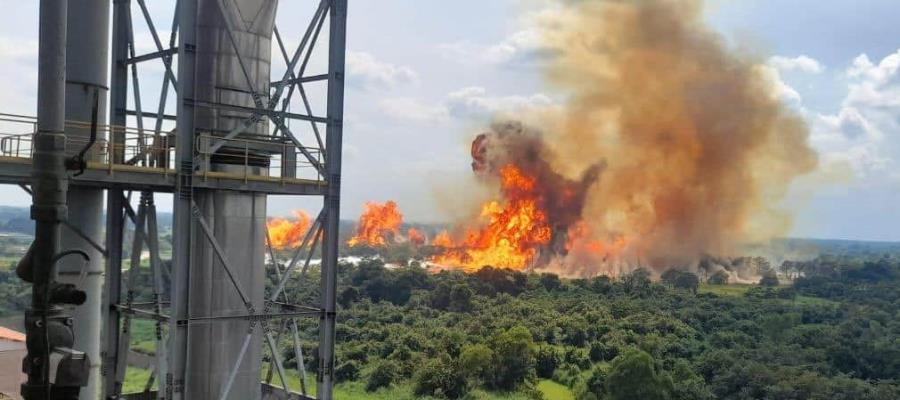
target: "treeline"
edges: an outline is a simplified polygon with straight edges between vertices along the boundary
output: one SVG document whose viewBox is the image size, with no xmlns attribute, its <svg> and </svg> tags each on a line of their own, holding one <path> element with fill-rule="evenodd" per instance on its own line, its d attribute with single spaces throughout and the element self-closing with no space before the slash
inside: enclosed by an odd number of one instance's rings
<svg viewBox="0 0 900 400">
<path fill-rule="evenodd" d="M 536 384 L 544 378 L 566 385 L 581 399 L 900 399 L 900 288 L 898 260 L 886 258 L 864 263 L 838 264 L 837 272 L 799 277 L 793 287 L 758 285 L 737 296 L 718 295 L 701 290 L 698 276 L 682 271 L 667 274 L 661 282 L 652 282 L 647 271 L 639 270 L 618 279 L 604 278 L 565 280 L 551 274 L 530 274 L 488 267 L 472 274 L 447 271 L 431 275 L 417 265 L 386 270 L 380 260 L 366 260 L 357 266 L 341 265 L 340 277 L 337 375 L 341 381 L 359 381 L 371 392 L 389 386 L 408 388 L 414 395 L 441 398 L 464 398 L 480 391 L 509 392 L 540 399 Z M 315 298 L 316 282 L 310 279 L 304 287 L 291 287 L 292 296 Z M 286 340 L 282 357 L 295 364 L 291 346 Z M 308 368 L 315 369 L 318 360 L 305 360 Z M 304 326 L 312 335 L 315 326 L 312 322 Z"/>
</svg>

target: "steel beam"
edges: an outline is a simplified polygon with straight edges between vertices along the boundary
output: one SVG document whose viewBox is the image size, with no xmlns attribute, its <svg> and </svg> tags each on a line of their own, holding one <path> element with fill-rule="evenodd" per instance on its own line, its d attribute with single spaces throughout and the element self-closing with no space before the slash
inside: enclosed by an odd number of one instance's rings
<svg viewBox="0 0 900 400">
<path fill-rule="evenodd" d="M 194 107 L 196 55 L 196 34 L 198 5 L 197 0 L 181 0 L 179 4 L 178 72 L 177 81 L 180 87 L 177 93 L 177 119 L 178 133 L 176 143 L 176 159 L 178 174 L 175 193 L 173 197 L 174 208 L 173 231 L 178 233 L 173 237 L 172 283 L 171 288 L 171 319 L 169 329 L 169 370 L 164 381 L 160 382 L 160 392 L 164 392 L 166 400 L 185 400 L 184 386 L 191 383 L 187 379 L 188 325 L 189 287 L 192 257 L 191 250 L 194 235 L 192 219 L 194 159 Z"/>
<path fill-rule="evenodd" d="M 105 354 L 103 358 L 103 388 L 104 398 L 109 399 L 117 390 L 115 367 L 121 358 L 127 359 L 127 354 L 119 354 L 121 312 L 116 306 L 122 302 L 121 282 L 124 223 L 124 210 L 125 202 L 122 188 L 111 187 L 107 190 L 106 203 L 107 216 L 106 233 L 106 246 L 108 253 L 106 265 L 106 297 L 105 301 L 106 323 L 104 336 L 105 344 Z M 125 110 L 127 106 L 128 84 L 127 62 L 128 56 L 127 23 L 126 17 L 130 10 L 130 0 L 118 0 L 113 2 L 113 10 L 111 60 L 112 60 L 109 109 L 110 143 L 124 143 L 127 116 Z M 124 162 L 124 149 L 118 150 L 112 146 L 109 158 L 111 162 Z"/>
<path fill-rule="evenodd" d="M 333 395 L 334 376 L 336 313 L 336 294 L 340 215 L 341 175 L 341 166 L 346 38 L 347 0 L 331 0 L 329 30 L 329 75 L 327 96 L 326 161 L 328 188 L 323 207 L 325 211 L 324 236 L 322 257 L 321 280 L 323 287 L 321 300 L 323 310 L 319 334 L 319 366 L 317 375 L 318 389 L 317 398 L 324 400 L 331 400 Z"/>
</svg>

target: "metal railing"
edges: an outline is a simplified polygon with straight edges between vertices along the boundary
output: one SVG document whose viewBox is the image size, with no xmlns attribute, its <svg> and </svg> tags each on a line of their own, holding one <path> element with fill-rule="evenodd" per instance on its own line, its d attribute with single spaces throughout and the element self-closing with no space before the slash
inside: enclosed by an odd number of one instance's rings
<svg viewBox="0 0 900 400">
<path fill-rule="evenodd" d="M 274 181 L 290 184 L 300 180 L 322 182 L 324 178 L 311 160 L 311 156 L 320 166 L 323 162 L 323 149 L 306 147 L 303 152 L 283 137 L 267 136 L 240 137 L 227 139 L 207 133 L 197 133 L 195 147 L 195 156 L 199 162 L 197 174 L 205 179 L 214 178 L 234 179 L 248 181 L 255 180 Z M 175 145 L 175 130 L 156 132 L 130 127 L 99 125 L 97 129 L 97 139 L 88 150 L 85 157 L 90 169 L 107 170 L 110 174 L 117 170 L 128 169 L 164 174 L 174 174 Z M 37 129 L 36 117 L 0 113 L 0 158 L 27 160 L 33 156 L 33 137 Z M 79 121 L 66 121 L 66 129 L 80 133 L 76 136 L 68 135 L 66 145 L 66 153 L 74 155 L 89 145 L 90 123 Z M 217 170 L 212 164 L 216 157 L 226 157 L 233 168 Z M 216 151 L 210 151 L 215 144 Z"/>
<path fill-rule="evenodd" d="M 290 141 L 285 141 L 283 137 L 267 136 L 255 136 L 247 138 L 241 137 L 229 139 L 207 133 L 203 134 L 197 133 L 195 140 L 196 155 L 201 158 L 200 175 L 206 178 L 213 174 L 221 173 L 212 168 L 213 159 L 219 157 L 227 157 L 231 159 L 227 164 L 232 167 L 228 173 L 242 175 L 244 180 L 256 179 L 289 181 L 293 179 L 301 179 L 317 181 L 324 181 L 323 177 L 312 161 Z M 317 164 L 323 164 L 323 149 L 306 147 L 306 153 L 310 155 Z M 239 167 L 242 171 L 234 173 L 234 167 Z"/>
</svg>

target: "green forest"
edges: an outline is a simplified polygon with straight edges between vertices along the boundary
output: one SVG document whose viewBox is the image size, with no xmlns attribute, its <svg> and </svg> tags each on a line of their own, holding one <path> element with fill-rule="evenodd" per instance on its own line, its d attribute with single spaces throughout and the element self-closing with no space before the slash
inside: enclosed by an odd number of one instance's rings
<svg viewBox="0 0 900 400">
<path fill-rule="evenodd" d="M 338 399 L 807 399 L 900 399 L 900 258 L 892 251 L 887 255 L 842 243 L 836 255 L 824 255 L 806 262 L 786 262 L 753 284 L 730 284 L 718 274 L 700 276 L 673 268 L 659 276 L 643 268 L 618 278 L 563 279 L 549 273 L 528 273 L 488 267 L 470 275 L 455 270 L 431 274 L 414 261 L 399 268 L 372 257 L 355 264 L 340 263 L 336 375 L 341 379 L 335 391 Z M 28 302 L 28 290 L 10 269 L 0 270 L 0 305 L 5 316 L 19 316 Z M 308 392 L 315 392 L 317 319 L 298 319 L 308 375 L 302 385 Z M 291 280 L 285 291 L 292 302 L 313 302 L 319 297 L 319 271 L 312 267 L 304 280 Z M 134 320 L 132 327 L 132 352 L 153 354 L 156 330 L 153 322 Z M 297 366 L 291 335 L 278 334 L 280 358 L 288 368 Z M 131 366 L 125 391 L 142 391 L 150 371 Z M 150 273 L 141 273 L 134 299 L 150 298 Z M 262 379 L 281 386 L 281 379 L 271 371 L 272 354 L 267 351 Z M 10 258 L 4 264 L 10 268 L 12 255 L 26 240 L 6 241 Z M 301 390 L 301 378 L 293 371 L 285 379 L 292 390 Z M 274 332 L 287 331 L 272 321 L 267 328 Z"/>
<path fill-rule="evenodd" d="M 552 274 L 530 274 L 488 267 L 469 275 L 459 272 L 427 273 L 416 264 L 387 270 L 379 259 L 367 259 L 357 265 L 341 265 L 337 372 L 342 383 L 336 392 L 341 398 L 366 399 L 460 398 L 478 399 L 900 399 L 900 261 L 890 256 L 866 257 L 855 255 L 784 264 L 783 269 L 801 275 L 789 285 L 779 283 L 775 275 L 766 275 L 758 284 L 720 285 L 705 283 L 689 271 L 668 272 L 655 283 L 648 271 L 640 269 L 620 278 L 562 279 Z M 304 287 L 291 287 L 291 296 L 316 297 L 314 278 Z M 297 363 L 286 340 L 282 356 L 290 363 Z M 310 358 L 305 365 L 314 370 L 317 362 Z M 312 335 L 314 324 L 305 327 Z"/>
</svg>

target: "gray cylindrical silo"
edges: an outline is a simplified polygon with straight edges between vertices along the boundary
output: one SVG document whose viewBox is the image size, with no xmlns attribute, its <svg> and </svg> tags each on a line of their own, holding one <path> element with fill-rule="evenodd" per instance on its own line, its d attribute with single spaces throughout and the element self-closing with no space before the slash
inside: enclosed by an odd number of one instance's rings
<svg viewBox="0 0 900 400">
<path fill-rule="evenodd" d="M 225 2 L 226 10 L 223 16 L 218 0 L 200 0 L 198 12 L 195 98 L 202 103 L 215 103 L 227 106 L 254 107 L 254 91 L 263 104 L 268 103 L 272 34 L 278 0 L 240 0 Z M 264 266 L 266 210 L 266 195 L 252 192 L 196 190 L 194 198 L 216 239 L 222 247 L 235 275 L 256 311 L 262 311 L 264 302 L 265 271 Z M 186 399 L 219 399 L 250 328 L 250 323 L 242 319 L 200 325 L 196 323 L 189 328 Z M 191 275 L 189 312 L 191 316 L 218 316 L 247 314 L 247 309 L 199 225 L 193 253 L 193 269 Z M 252 169 L 251 174 L 266 173 L 270 150 L 250 144 L 247 150 L 242 142 L 229 142 L 210 157 L 209 170 L 242 174 L 246 165 Z M 262 340 L 258 324 L 230 389 L 228 399 L 259 399 L 260 393 Z M 251 116 L 248 112 L 231 109 L 214 108 L 198 104 L 195 119 L 196 135 L 223 136 Z M 266 123 L 257 123 L 239 135 L 238 139 L 270 134 Z M 200 147 L 211 143 L 200 139 Z"/>
</svg>

